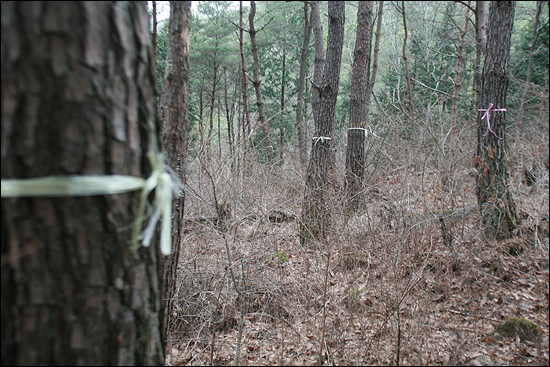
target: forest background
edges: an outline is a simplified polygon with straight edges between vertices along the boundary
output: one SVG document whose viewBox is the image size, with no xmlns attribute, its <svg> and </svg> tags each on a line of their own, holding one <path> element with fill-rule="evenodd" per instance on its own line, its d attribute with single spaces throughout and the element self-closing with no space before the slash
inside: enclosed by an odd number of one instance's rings
<svg viewBox="0 0 550 367">
<path fill-rule="evenodd" d="M 547 3 L 517 2 L 514 16 L 506 117 L 507 157 L 513 195 L 523 224 L 510 239 L 496 242 L 483 236 L 476 210 L 474 156 L 478 122 L 475 71 L 483 66 L 483 57 L 476 60 L 475 2 L 383 2 L 377 73 L 365 127 L 365 173 L 359 210 L 348 213 L 344 196 L 336 194 L 329 205 L 336 229 L 325 248 L 302 248 L 298 242 L 307 160 L 301 159 L 296 127 L 301 46 L 304 35 L 304 4 L 300 2 L 258 2 L 255 23 L 261 85 L 269 140 L 262 128 L 252 87 L 252 45 L 245 31 L 244 46 L 249 88 L 248 108 L 252 119 L 247 123 L 243 106 L 243 84 L 239 45 L 239 11 L 237 2 L 198 2 L 193 5 L 190 47 L 189 149 L 186 183 L 186 233 L 178 276 L 177 310 L 172 321 L 173 337 L 168 359 L 169 363 L 237 363 L 241 357 L 249 363 L 302 363 L 325 360 L 331 363 L 547 363 L 548 339 L 546 334 L 543 348 L 492 340 L 495 327 L 509 316 L 524 316 L 534 309 L 531 319 L 548 326 L 548 281 L 536 282 L 536 295 L 510 296 L 520 291 L 511 273 L 524 274 L 525 265 L 537 270 L 536 280 L 548 276 L 548 194 L 548 17 Z M 335 165 L 334 186 L 343 193 L 353 65 L 357 23 L 357 2 L 346 2 L 344 39 L 334 135 Z M 312 34 L 308 48 L 303 109 L 306 143 L 314 136 L 312 93 L 314 54 Z M 160 96 L 166 58 L 168 19 L 158 24 L 158 90 Z M 369 71 L 371 77 L 377 17 L 381 1 L 374 4 Z M 412 104 L 408 102 L 404 53 L 409 58 Z M 327 2 L 320 2 L 323 38 L 327 38 Z M 228 265 L 239 275 L 233 283 L 225 278 Z M 514 308 L 502 300 L 531 300 Z M 243 6 L 244 29 L 248 29 L 249 6 Z M 452 108 L 455 85 L 459 85 L 456 113 Z M 451 139 L 452 120 L 457 124 L 456 140 Z M 485 284 L 469 284 L 481 274 Z M 405 35 L 404 18 L 408 28 L 408 42 L 403 50 Z M 535 33 L 537 7 L 543 8 Z M 457 59 L 460 55 L 462 67 L 457 78 Z M 242 310 L 241 294 L 245 294 L 247 307 Z M 272 149 L 274 166 L 268 161 Z"/>
</svg>

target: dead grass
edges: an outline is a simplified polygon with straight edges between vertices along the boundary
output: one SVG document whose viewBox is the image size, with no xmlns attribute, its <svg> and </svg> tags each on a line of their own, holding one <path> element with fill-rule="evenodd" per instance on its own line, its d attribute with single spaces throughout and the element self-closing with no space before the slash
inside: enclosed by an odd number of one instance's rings
<svg viewBox="0 0 550 367">
<path fill-rule="evenodd" d="M 354 214 L 346 215 L 336 197 L 333 209 L 335 227 L 327 242 L 311 248 L 300 248 L 298 237 L 304 177 L 297 168 L 289 164 L 270 169 L 256 166 L 242 180 L 242 172 L 233 175 L 224 161 L 210 171 L 215 180 L 218 201 L 229 204 L 233 215 L 225 233 L 213 223 L 196 221 L 187 228 L 178 270 L 178 284 L 166 365 L 228 365 L 234 363 L 240 315 L 237 293 L 230 277 L 230 266 L 234 272 L 238 289 L 244 296 L 244 318 L 240 363 L 250 365 L 317 365 L 321 347 L 325 365 L 395 365 L 398 351 L 400 364 L 486 365 L 491 364 L 526 365 L 547 365 L 549 361 L 548 338 L 549 273 L 548 268 L 548 170 L 540 170 L 537 185 L 528 188 L 522 180 L 522 162 L 527 155 L 545 154 L 539 147 L 518 135 L 511 150 L 513 191 L 523 221 L 515 237 L 497 242 L 485 238 L 476 209 L 475 182 L 469 175 L 473 148 L 467 145 L 458 147 L 452 161 L 426 143 L 417 147 L 402 141 L 371 141 L 363 206 Z M 216 216 L 212 187 L 196 161 L 189 166 L 186 211 L 188 218 Z M 494 339 L 492 333 L 502 320 L 518 316 L 535 322 L 542 329 L 542 338 L 535 343 L 514 339 Z M 274 210 L 293 215 L 278 224 L 269 219 Z M 455 169 L 444 176 L 442 172 L 451 162 Z M 326 296 L 324 290 L 327 261 L 329 261 Z M 227 263 L 226 248 L 230 249 L 232 263 Z M 546 156 L 536 158 L 542 167 Z M 428 140 L 427 136 L 416 136 L 417 141 Z"/>
</svg>

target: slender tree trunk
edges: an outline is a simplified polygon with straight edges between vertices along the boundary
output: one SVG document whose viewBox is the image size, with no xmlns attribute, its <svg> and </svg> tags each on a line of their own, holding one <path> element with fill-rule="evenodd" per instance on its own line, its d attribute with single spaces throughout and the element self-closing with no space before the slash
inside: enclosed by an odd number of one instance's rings
<svg viewBox="0 0 550 367">
<path fill-rule="evenodd" d="M 254 19 L 256 11 L 256 6 L 255 1 L 250 1 L 251 7 L 249 18 L 249 27 L 250 25 L 249 33 L 251 41 L 253 58 L 254 59 L 253 74 L 253 84 L 255 89 L 260 123 L 264 137 L 264 141 L 267 151 L 269 164 L 273 165 L 273 147 L 269 133 L 269 129 L 265 118 L 264 105 L 260 85 L 261 83 L 259 75 L 259 60 L 256 42 L 256 31 L 254 27 Z"/>
<path fill-rule="evenodd" d="M 281 87 L 281 101 L 280 99 L 281 106 L 280 111 L 282 117 L 285 106 L 285 88 L 286 80 L 285 82 L 286 68 L 286 45 L 283 45 L 283 59 L 282 64 Z M 280 159 L 278 164 L 282 166 L 284 163 L 284 135 L 285 130 L 282 125 L 280 129 L 279 141 Z"/>
<path fill-rule="evenodd" d="M 204 117 L 204 108 L 205 110 L 204 103 L 204 77 L 201 81 L 199 93 L 199 135 L 200 147 L 199 154 L 201 158 L 204 156 L 206 150 L 205 143 L 205 129 L 203 117 Z M 203 169 L 199 170 L 199 176 L 201 171 Z"/>
<path fill-rule="evenodd" d="M 215 100 L 217 85 L 217 76 L 218 66 L 216 58 L 216 55 L 214 55 L 213 66 L 213 76 L 212 87 L 210 97 L 209 127 L 208 134 L 206 141 L 207 157 L 207 161 L 210 161 L 211 157 L 211 144 L 213 128 Z"/>
<path fill-rule="evenodd" d="M 227 124 L 228 136 L 228 140 L 231 163 L 231 170 L 234 171 L 234 163 L 233 156 L 234 158 L 233 138 L 234 140 L 233 125 L 234 112 L 231 107 L 230 109 L 228 97 L 227 71 L 227 67 L 224 70 L 224 80 L 225 84 L 224 93 L 224 97 L 226 114 Z"/>
<path fill-rule="evenodd" d="M 222 147 L 221 126 L 221 113 L 222 109 L 221 104 L 221 96 L 219 96 L 217 102 L 217 126 L 218 146 L 218 158 L 221 162 L 222 152 Z"/>
<path fill-rule="evenodd" d="M 157 48 L 158 50 L 157 41 L 157 22 L 156 5 L 156 1 L 152 1 L 153 22 L 153 45 L 155 61 L 155 69 L 156 71 L 157 59 Z"/>
<path fill-rule="evenodd" d="M 372 59 L 372 70 L 370 78 L 367 92 L 365 105 L 367 111 L 369 111 L 371 98 L 376 78 L 378 66 L 378 60 L 380 39 L 381 29 L 381 23 L 383 12 L 383 7 L 384 1 L 379 1 L 378 5 L 377 26 L 376 30 L 375 39 L 374 53 Z"/>
<path fill-rule="evenodd" d="M 482 57 L 485 53 L 486 45 L 486 33 L 485 10 L 485 1 L 476 1 L 476 57 L 475 62 L 474 85 L 475 90 L 476 94 L 476 101 L 475 105 L 479 105 L 480 101 L 481 85 L 481 78 L 482 68 L 481 63 Z"/>
<path fill-rule="evenodd" d="M 246 171 L 246 139 L 249 139 L 249 145 L 252 150 L 253 148 L 253 143 L 251 135 L 250 116 L 248 108 L 248 101 L 247 78 L 244 49 L 244 37 L 242 1 L 239 2 L 240 6 L 240 25 L 239 30 L 240 34 L 239 39 L 241 59 L 241 64 L 243 79 L 243 103 L 245 123 L 243 125 L 243 179 Z"/>
<path fill-rule="evenodd" d="M 362 188 L 364 168 L 364 147 L 366 119 L 367 115 L 366 102 L 366 94 L 368 82 L 368 61 L 370 54 L 370 47 L 372 31 L 372 1 L 360 1 L 358 6 L 356 39 L 351 80 L 350 103 L 350 117 L 348 133 L 348 139 L 346 155 L 346 173 L 347 195 L 348 205 L 350 209 L 356 208 L 359 202 L 359 194 Z"/>
<path fill-rule="evenodd" d="M 536 13 L 534 26 L 529 57 L 529 61 L 525 85 L 520 101 L 519 118 L 520 121 L 523 121 L 524 109 L 525 102 L 528 91 L 532 73 L 534 56 L 535 53 L 536 41 L 538 37 L 538 31 L 542 6 L 542 1 L 537 1 L 537 13 Z"/>
<path fill-rule="evenodd" d="M 73 2 L 2 2 L 1 63 L 1 177 L 21 179 L 73 175 L 128 175 L 146 178 L 152 171 L 145 153 L 154 151 L 160 144 L 156 119 L 156 84 L 153 48 L 146 2 Z M 130 245 L 132 231 L 121 229 L 136 221 L 140 195 L 138 191 L 111 195 L 20 198 L 1 198 L 1 365 L 164 365 L 162 341 L 161 268 L 158 247 L 155 243 L 134 252 Z"/>
<path fill-rule="evenodd" d="M 407 28 L 405 8 L 404 1 L 402 1 L 402 11 L 404 31 L 404 38 L 402 51 L 405 68 L 405 72 L 406 92 L 409 98 L 409 105 L 410 117 L 413 122 L 415 120 L 414 115 L 415 115 L 413 97 L 411 89 L 410 76 L 410 71 L 409 73 L 410 65 L 409 58 L 410 54 L 410 50 L 408 56 L 406 52 L 406 47 L 408 36 L 408 32 Z M 406 96 L 404 96 L 403 101 L 403 105 L 405 105 Z M 403 110 L 405 113 L 405 108 L 403 107 Z"/>
<path fill-rule="evenodd" d="M 486 112 L 478 110 L 477 119 L 478 123 L 477 136 L 477 156 L 474 161 L 477 172 L 477 183 L 476 192 L 483 221 L 486 226 L 488 236 L 501 239 L 510 237 L 517 225 L 516 207 L 509 189 L 509 175 L 506 164 L 506 137 L 505 133 L 506 115 L 505 111 L 496 111 L 482 119 Z M 511 38 L 514 14 L 514 2 L 506 1 L 492 1 L 490 6 L 487 51 L 483 71 L 480 109 L 488 109 L 492 106 L 496 109 L 506 108 L 506 92 L 507 94 Z"/>
<path fill-rule="evenodd" d="M 335 109 L 339 87 L 339 81 L 343 44 L 345 16 L 345 2 L 329 1 L 328 8 L 329 27 L 328 34 L 326 64 L 325 64 L 322 83 L 313 87 L 319 91 L 320 103 L 319 120 L 315 120 L 316 132 L 312 142 L 312 151 L 307 175 L 305 195 L 303 205 L 300 241 L 302 245 L 326 237 L 330 230 L 330 211 L 327 204 L 328 189 L 330 185 L 330 178 L 333 177 L 332 168 L 334 159 L 333 144 L 332 140 L 335 127 Z"/>
<path fill-rule="evenodd" d="M 463 29 L 461 30 L 459 43 L 457 49 L 457 53 L 456 74 L 454 82 L 453 80 L 454 88 L 452 100 L 451 123 L 451 131 L 450 135 L 451 139 L 451 149 L 453 149 L 456 141 L 457 129 L 457 109 L 458 105 L 459 93 L 461 82 L 462 53 L 463 49 L 465 35 L 467 31 L 469 19 L 469 7 L 471 2 L 468 0 L 468 6 L 465 11 L 465 20 Z"/>
<path fill-rule="evenodd" d="M 309 48 L 309 44 L 311 35 L 311 24 L 308 20 L 309 17 L 308 12 L 308 3 L 304 1 L 304 27 L 302 37 L 302 44 L 300 58 L 300 65 L 298 89 L 297 94 L 296 125 L 298 148 L 298 154 L 300 165 L 303 171 L 305 171 L 307 162 L 307 154 L 305 142 L 305 131 L 303 110 L 304 102 L 304 92 L 307 63 L 307 52 Z"/>
<path fill-rule="evenodd" d="M 312 21 L 312 28 L 314 36 L 315 46 L 314 68 L 312 94 L 312 109 L 315 123 L 317 124 L 320 119 L 319 115 L 320 111 L 320 93 L 318 88 L 321 84 L 323 79 L 324 55 L 324 45 L 322 27 L 319 6 L 319 1 L 311 1 Z"/>
<path fill-rule="evenodd" d="M 163 147 L 170 166 L 180 182 L 185 182 L 185 176 L 187 153 L 189 117 L 188 113 L 189 99 L 189 44 L 191 16 L 191 1 L 170 1 L 169 41 L 161 102 L 163 126 Z M 173 310 L 173 302 L 176 291 L 177 271 L 177 264 L 179 259 L 180 249 L 183 239 L 184 195 L 173 200 L 172 217 L 172 254 L 164 260 L 163 270 L 164 300 L 165 298 L 164 334 L 167 340 Z"/>
</svg>

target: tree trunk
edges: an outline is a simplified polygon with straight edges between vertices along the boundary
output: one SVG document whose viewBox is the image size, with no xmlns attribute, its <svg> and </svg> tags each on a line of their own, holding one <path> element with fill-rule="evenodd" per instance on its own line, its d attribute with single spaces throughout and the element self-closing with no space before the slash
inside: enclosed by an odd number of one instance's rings
<svg viewBox="0 0 550 367">
<path fill-rule="evenodd" d="M 243 77 L 243 103 L 245 122 L 243 125 L 243 162 L 242 166 L 243 172 L 243 180 L 246 172 L 246 141 L 248 138 L 250 148 L 253 149 L 253 142 L 251 136 L 250 116 L 248 108 L 248 101 L 247 78 L 244 49 L 244 37 L 242 2 L 240 0 L 240 13 L 239 11 L 240 19 L 240 23 L 239 30 L 240 34 L 239 39 L 241 59 L 241 65 Z"/>
<path fill-rule="evenodd" d="M 402 11 L 404 31 L 404 36 L 402 52 L 405 66 L 405 74 L 406 88 L 406 92 L 409 98 L 409 102 L 410 106 L 409 105 L 410 117 L 413 122 L 414 120 L 414 106 L 413 97 L 411 89 L 410 76 L 409 70 L 410 68 L 409 61 L 410 51 L 408 56 L 406 50 L 406 45 L 408 37 L 408 33 L 407 29 L 405 8 L 403 0 L 402 3 Z M 406 112 L 405 107 L 404 109 L 405 103 L 405 95 L 403 101 L 403 112 Z"/>
<path fill-rule="evenodd" d="M 207 161 L 209 162 L 212 156 L 211 148 L 211 144 L 213 127 L 215 100 L 217 85 L 217 76 L 218 66 L 216 58 L 216 54 L 214 53 L 213 63 L 212 68 L 213 66 L 213 77 L 212 86 L 210 98 L 209 126 L 208 135 L 206 141 Z"/>
<path fill-rule="evenodd" d="M 233 172 L 235 167 L 234 166 L 234 154 L 233 141 L 234 137 L 233 128 L 233 122 L 234 114 L 233 107 L 230 108 L 229 103 L 228 95 L 227 72 L 227 68 L 224 68 L 224 86 L 225 84 L 224 93 L 224 98 L 226 114 L 228 137 L 229 150 L 231 162 L 231 171 Z M 235 83 L 234 86 L 235 88 Z"/>
<path fill-rule="evenodd" d="M 300 65 L 298 89 L 297 94 L 296 125 L 298 148 L 298 154 L 300 165 L 302 172 L 305 171 L 307 162 L 307 153 L 305 143 L 305 131 L 303 111 L 304 99 L 304 92 L 307 63 L 307 52 L 309 48 L 309 43 L 311 35 L 311 25 L 308 19 L 308 6 L 307 2 L 304 2 L 304 28 L 302 38 L 302 43 L 300 59 Z"/>
<path fill-rule="evenodd" d="M 330 212 L 326 201 L 334 157 L 332 140 L 335 127 L 335 109 L 339 86 L 339 81 L 343 44 L 345 16 L 345 2 L 330 1 L 328 7 L 329 24 L 326 61 L 321 85 L 314 85 L 319 92 L 320 102 L 319 120 L 315 120 L 316 132 L 312 142 L 312 151 L 307 174 L 305 195 L 303 205 L 300 241 L 302 245 L 320 239 L 325 239 L 330 230 Z"/>
<path fill-rule="evenodd" d="M 350 209 L 356 208 L 359 202 L 359 194 L 362 188 L 364 168 L 364 147 L 365 134 L 364 130 L 366 123 L 367 112 L 366 105 L 366 94 L 368 83 L 368 60 L 370 56 L 370 46 L 372 31 L 372 1 L 360 1 L 358 6 L 356 39 L 351 80 L 350 103 L 350 117 L 348 133 L 348 141 L 346 155 L 346 173 L 347 195 L 348 205 Z"/>
<path fill-rule="evenodd" d="M 156 5 L 156 1 L 152 1 L 153 24 L 153 34 L 152 32 L 153 38 L 153 45 L 155 61 L 155 68 L 156 70 L 157 50 L 157 20 Z"/>
<path fill-rule="evenodd" d="M 283 44 L 283 59 L 282 64 L 281 87 L 281 101 L 280 99 L 281 106 L 280 108 L 281 116 L 283 116 L 285 105 L 285 87 L 286 81 L 285 83 L 286 67 L 286 46 L 287 45 Z M 280 129 L 279 142 L 280 158 L 278 164 L 283 167 L 284 161 L 284 135 L 285 129 L 281 124 Z"/>
<path fill-rule="evenodd" d="M 161 102 L 162 110 L 161 118 L 163 122 L 163 147 L 170 166 L 180 182 L 185 182 L 185 174 L 187 154 L 189 117 L 188 113 L 189 99 L 189 45 L 191 14 L 191 1 L 171 1 L 170 6 L 169 35 L 169 43 L 167 51 L 167 59 L 164 77 Z M 163 330 L 167 341 L 168 332 L 172 323 L 173 301 L 176 290 L 177 267 L 183 235 L 184 195 L 173 200 L 172 218 L 172 254 L 163 260 L 163 278 L 165 307 Z"/>
<path fill-rule="evenodd" d="M 256 31 L 254 27 L 254 19 L 256 11 L 256 6 L 255 1 L 250 1 L 251 7 L 249 18 L 249 27 L 250 25 L 249 33 L 251 41 L 252 51 L 254 63 L 253 70 L 253 84 L 255 89 L 260 123 L 264 137 L 264 141 L 268 156 L 269 165 L 273 165 L 273 146 L 270 139 L 269 130 L 265 117 L 264 106 L 260 85 L 261 83 L 259 75 L 259 60 L 256 42 Z"/>
<path fill-rule="evenodd" d="M 2 2 L 1 63 L 1 114 L 1 177 L 25 179 L 57 175 L 125 175 L 147 177 L 152 170 L 145 155 L 159 145 L 156 122 L 156 86 L 153 49 L 146 2 Z M 20 198 L 2 198 L 1 203 L 1 311 L 1 365 L 164 365 L 164 355 L 161 338 L 161 270 L 158 246 L 143 247 L 134 252 L 129 244 L 132 230 L 121 230 L 136 221 L 140 196 L 139 191 L 112 195 Z"/>
<path fill-rule="evenodd" d="M 383 12 L 383 7 L 384 1 L 379 1 L 378 7 L 377 24 L 376 32 L 375 37 L 375 42 L 374 51 L 372 59 L 372 69 L 367 92 L 365 105 L 367 111 L 369 111 L 371 98 L 376 78 L 378 66 L 378 60 L 380 39 L 381 29 L 381 23 Z"/>
<path fill-rule="evenodd" d="M 528 91 L 532 73 L 536 42 L 538 35 L 538 31 L 542 6 L 542 1 L 537 1 L 537 13 L 536 13 L 534 26 L 529 57 L 529 61 L 525 85 L 520 101 L 519 118 L 520 121 L 523 121 L 524 109 L 525 102 Z"/>
<path fill-rule="evenodd" d="M 459 93 L 461 82 L 462 53 L 463 49 L 465 35 L 467 31 L 469 19 L 469 11 L 470 1 L 468 1 L 467 5 L 465 12 L 465 17 L 464 26 L 460 34 L 460 38 L 459 43 L 457 49 L 457 53 L 456 74 L 454 82 L 453 80 L 454 87 L 452 99 L 451 124 L 451 131 L 450 135 L 451 141 L 451 150 L 454 149 L 455 144 L 456 140 L 456 135 L 458 134 L 457 127 L 457 109 L 458 105 Z M 454 167 L 450 170 L 454 173 Z"/>
<path fill-rule="evenodd" d="M 475 62 L 474 85 L 475 90 L 476 94 L 476 101 L 475 105 L 479 105 L 480 101 L 481 85 L 481 75 L 482 71 L 481 62 L 482 55 L 486 54 L 485 53 L 486 43 L 486 33 L 485 10 L 485 1 L 476 1 L 476 58 Z"/>
<path fill-rule="evenodd" d="M 320 119 L 319 115 L 320 113 L 320 93 L 317 87 L 321 85 L 323 78 L 324 56 L 324 45 L 322 27 L 319 6 L 319 1 L 311 1 L 312 21 L 312 28 L 314 36 L 315 46 L 314 71 L 313 77 L 312 98 L 312 109 L 315 123 L 317 124 Z"/>
<path fill-rule="evenodd" d="M 478 111 L 477 118 L 478 123 L 477 136 L 478 141 L 477 156 L 474 162 L 477 173 L 477 183 L 476 192 L 479 206 L 487 232 L 488 236 L 500 239 L 510 237 L 517 224 L 516 208 L 509 189 L 509 174 L 507 170 L 506 161 L 505 127 L 506 123 L 504 111 L 497 111 L 493 112 L 482 120 L 486 111 Z M 492 106 L 497 109 L 506 108 L 506 92 L 507 94 L 511 38 L 514 14 L 514 2 L 506 1 L 492 1 L 490 6 L 487 51 L 483 71 L 480 109 L 488 109 Z"/>
</svg>

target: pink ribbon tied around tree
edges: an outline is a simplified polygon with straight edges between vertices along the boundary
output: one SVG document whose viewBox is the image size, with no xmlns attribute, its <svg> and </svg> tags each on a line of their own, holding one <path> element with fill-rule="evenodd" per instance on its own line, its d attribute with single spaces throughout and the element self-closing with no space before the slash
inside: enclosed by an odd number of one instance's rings
<svg viewBox="0 0 550 367">
<path fill-rule="evenodd" d="M 487 129 L 486 133 L 482 136 L 482 141 L 487 136 L 490 131 L 497 138 L 502 140 L 504 138 L 497 136 L 495 132 L 491 129 L 490 120 L 490 115 L 491 111 L 506 111 L 506 109 L 493 109 L 493 103 L 490 103 L 488 109 L 478 109 L 478 111 L 485 111 L 485 113 L 482 117 L 481 120 L 482 120 L 487 117 Z"/>
</svg>

